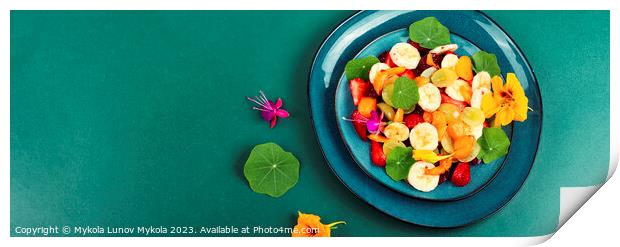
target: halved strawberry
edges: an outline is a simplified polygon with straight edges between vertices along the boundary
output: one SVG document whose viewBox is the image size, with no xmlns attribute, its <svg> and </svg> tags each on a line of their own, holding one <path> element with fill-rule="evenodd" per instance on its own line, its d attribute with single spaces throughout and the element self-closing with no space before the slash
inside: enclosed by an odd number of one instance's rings
<svg viewBox="0 0 620 247">
<path fill-rule="evenodd" d="M 350 80 L 350 85 L 349 85 L 351 92 L 351 93 L 353 100 L 353 104 L 357 106 L 359 102 L 362 97 L 366 96 L 371 88 L 371 83 L 367 82 L 360 78 L 357 78 Z"/>
<path fill-rule="evenodd" d="M 425 121 L 421 115 L 412 113 L 413 114 L 409 114 L 404 117 L 404 123 L 407 127 L 407 128 L 411 129 L 417 125 L 419 123 L 421 123 Z"/>
<path fill-rule="evenodd" d="M 451 182 L 456 186 L 458 187 L 462 187 L 466 185 L 470 182 L 470 167 L 469 163 L 462 162 L 457 165 L 453 173 L 451 178 Z"/>
<path fill-rule="evenodd" d="M 405 72 L 400 75 L 400 76 L 404 76 L 412 80 L 415 80 L 415 76 L 416 77 L 413 71 L 411 70 L 406 70 Z"/>
<path fill-rule="evenodd" d="M 375 165 L 383 167 L 386 165 L 386 157 L 383 151 L 383 148 L 381 143 L 373 141 L 371 141 L 371 145 L 370 152 L 371 160 Z"/>
<path fill-rule="evenodd" d="M 366 141 L 368 140 L 367 133 L 367 129 L 366 125 L 363 121 L 367 120 L 361 114 L 358 110 L 354 110 L 351 116 L 352 122 L 355 130 L 358 135 L 362 140 Z"/>
<path fill-rule="evenodd" d="M 450 97 L 444 93 L 442 91 L 441 96 L 441 103 L 448 103 L 456 105 L 461 111 L 466 107 L 468 106 L 467 102 L 456 100 Z"/>
</svg>

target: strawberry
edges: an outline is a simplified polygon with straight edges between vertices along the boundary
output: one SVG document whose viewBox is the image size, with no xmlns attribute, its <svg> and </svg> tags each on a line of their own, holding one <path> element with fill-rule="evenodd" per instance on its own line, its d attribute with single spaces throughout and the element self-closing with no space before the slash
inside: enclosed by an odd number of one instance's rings
<svg viewBox="0 0 620 247">
<path fill-rule="evenodd" d="M 456 186 L 458 187 L 462 187 L 466 185 L 470 182 L 470 167 L 469 163 L 465 162 L 460 162 L 457 166 L 454 171 L 451 178 L 451 182 Z"/>
<path fill-rule="evenodd" d="M 357 106 L 361 98 L 367 95 L 371 88 L 371 83 L 367 82 L 360 78 L 355 78 L 350 81 L 350 85 L 349 85 L 354 104 L 355 105 Z"/>
<path fill-rule="evenodd" d="M 456 105 L 461 111 L 466 107 L 468 106 L 467 102 L 463 101 L 456 100 L 450 97 L 444 93 L 442 91 L 441 96 L 441 103 L 448 103 Z"/>
<path fill-rule="evenodd" d="M 406 70 L 405 72 L 400 75 L 400 76 L 404 76 L 412 80 L 415 80 L 415 76 L 416 77 L 413 71 L 409 70 Z"/>
<path fill-rule="evenodd" d="M 371 160 L 374 164 L 378 166 L 383 167 L 386 165 L 386 157 L 383 151 L 383 148 L 381 143 L 373 141 L 371 141 L 371 145 L 370 152 Z"/>
<path fill-rule="evenodd" d="M 353 121 L 353 125 L 355 130 L 358 135 L 362 140 L 366 141 L 368 140 L 367 135 L 367 129 L 366 124 L 361 121 L 366 121 L 366 118 L 362 116 L 360 112 L 358 110 L 354 110 L 351 117 Z"/>
<path fill-rule="evenodd" d="M 421 115 L 412 113 L 413 114 L 409 114 L 404 117 L 404 123 L 407 127 L 407 128 L 411 129 L 417 125 L 419 123 L 421 123 L 425 121 Z"/>
</svg>

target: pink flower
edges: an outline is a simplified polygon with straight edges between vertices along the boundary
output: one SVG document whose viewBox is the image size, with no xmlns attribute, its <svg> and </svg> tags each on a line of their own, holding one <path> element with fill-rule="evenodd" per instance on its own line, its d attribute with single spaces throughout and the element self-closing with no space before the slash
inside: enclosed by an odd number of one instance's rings
<svg viewBox="0 0 620 247">
<path fill-rule="evenodd" d="M 266 121 L 270 122 L 270 128 L 274 128 L 278 117 L 285 118 L 289 116 L 289 114 L 286 110 L 282 109 L 283 103 L 280 97 L 275 103 L 267 98 L 263 92 L 259 91 L 261 95 L 254 97 L 256 98 L 246 97 L 246 98 L 261 107 L 254 106 L 252 109 L 256 110 L 261 111 L 261 117 Z"/>
</svg>

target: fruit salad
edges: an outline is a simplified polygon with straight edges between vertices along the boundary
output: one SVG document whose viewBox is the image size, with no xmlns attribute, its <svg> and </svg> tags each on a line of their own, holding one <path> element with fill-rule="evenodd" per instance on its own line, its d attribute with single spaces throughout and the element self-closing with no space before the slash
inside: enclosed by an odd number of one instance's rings
<svg viewBox="0 0 620 247">
<path fill-rule="evenodd" d="M 405 181 L 418 191 L 429 192 L 447 180 L 457 187 L 467 186 L 471 179 L 470 166 L 482 164 L 490 164 L 508 153 L 510 141 L 501 127 L 516 121 L 527 120 L 528 100 L 515 74 L 507 73 L 504 80 L 495 55 L 482 51 L 476 52 L 470 56 L 458 54 L 458 45 L 451 43 L 449 30 L 432 16 L 410 24 L 408 41 L 394 44 L 390 50 L 378 55 L 354 59 L 348 62 L 345 68 L 353 103 L 358 108 L 344 119 L 350 121 L 361 139 L 370 143 L 370 158 L 373 164 L 384 168 L 388 176 L 396 181 Z"/>
</svg>

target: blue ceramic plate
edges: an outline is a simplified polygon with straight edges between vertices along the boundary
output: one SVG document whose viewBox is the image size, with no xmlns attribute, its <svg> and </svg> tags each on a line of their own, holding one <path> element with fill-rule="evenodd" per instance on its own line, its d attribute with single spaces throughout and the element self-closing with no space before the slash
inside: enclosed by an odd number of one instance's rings
<svg viewBox="0 0 620 247">
<path fill-rule="evenodd" d="M 441 184 L 434 190 L 430 192 L 422 192 L 415 189 L 405 181 L 394 181 L 387 174 L 384 167 L 378 167 L 371 162 L 370 155 L 370 143 L 362 140 L 356 133 L 352 123 L 343 119 L 350 118 L 351 113 L 357 108 L 353 104 L 348 80 L 342 75 L 336 88 L 335 107 L 338 126 L 347 147 L 359 166 L 370 176 L 386 186 L 399 192 L 413 197 L 430 200 L 445 201 L 461 199 L 471 195 L 480 190 L 490 181 L 503 165 L 504 158 L 499 159 L 489 164 L 476 165 L 471 167 L 471 181 L 465 187 L 457 187 L 449 182 Z M 371 55 L 377 57 L 382 53 L 391 49 L 394 44 L 401 42 L 407 42 L 409 38 L 409 33 L 407 28 L 403 28 L 386 34 L 372 41 L 357 54 L 355 58 L 360 58 L 367 57 Z M 456 51 L 457 55 L 471 55 L 481 49 L 458 34 L 452 33 L 451 38 L 452 42 L 459 45 L 459 49 Z M 512 127 L 505 127 L 504 129 L 509 137 L 511 136 Z"/>
<path fill-rule="evenodd" d="M 542 122 L 542 103 L 536 79 L 526 59 L 516 45 L 500 27 L 483 13 L 474 11 L 362 11 L 347 19 L 328 36 L 317 53 L 313 63 L 308 86 L 308 91 L 313 124 L 324 155 L 333 171 L 346 186 L 361 199 L 383 212 L 404 221 L 430 227 L 457 227 L 473 223 L 496 212 L 514 196 L 527 178 L 537 152 Z M 422 195 L 414 190 L 381 180 L 379 172 L 372 171 L 364 160 L 368 157 L 368 143 L 352 140 L 355 135 L 347 123 L 339 123 L 342 116 L 350 113 L 353 108 L 347 89 L 337 90 L 343 78 L 345 63 L 358 56 L 374 55 L 392 45 L 392 40 L 406 39 L 405 30 L 413 22 L 429 16 L 437 17 L 452 33 L 452 40 L 466 47 L 460 49 L 461 54 L 470 54 L 478 49 L 496 54 L 503 74 L 513 72 L 517 75 L 529 99 L 529 105 L 533 112 L 528 112 L 528 121 L 515 123 L 512 127 L 511 148 L 505 159 L 494 164 L 481 165 L 472 170 L 472 178 L 478 179 L 462 192 L 455 192 L 444 183 L 437 188 L 445 191 Z"/>
</svg>

